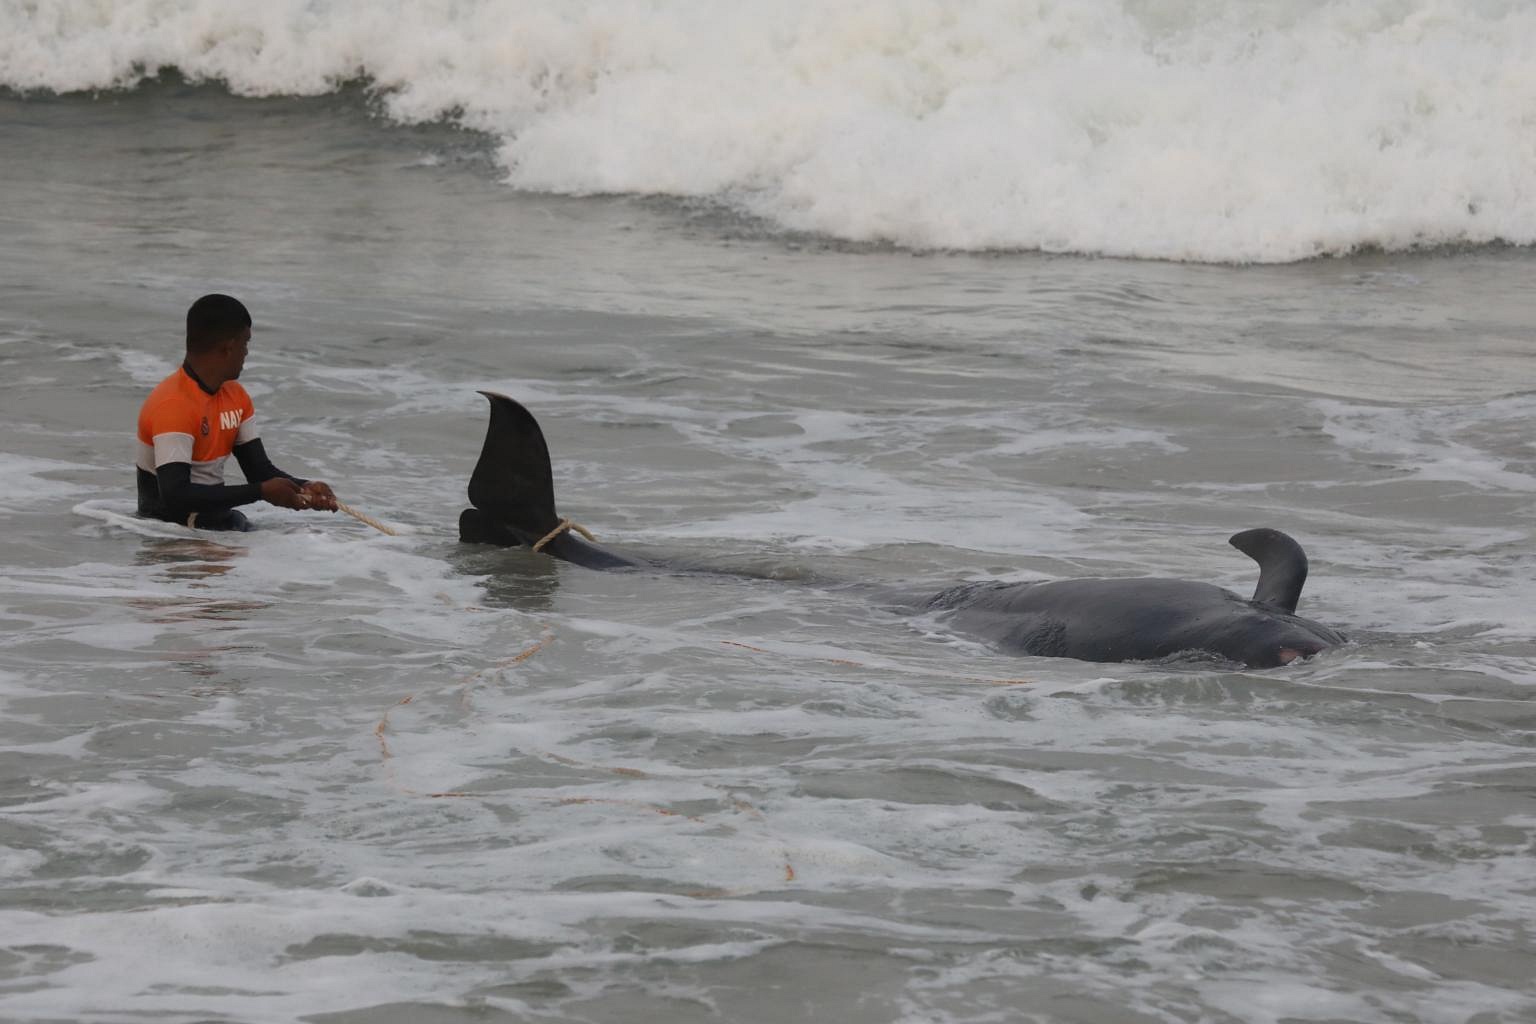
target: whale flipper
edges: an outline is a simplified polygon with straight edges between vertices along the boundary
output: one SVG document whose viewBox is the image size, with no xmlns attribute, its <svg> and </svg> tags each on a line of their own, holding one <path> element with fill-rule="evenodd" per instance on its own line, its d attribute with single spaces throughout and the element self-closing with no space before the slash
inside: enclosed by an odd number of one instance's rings
<svg viewBox="0 0 1536 1024">
<path fill-rule="evenodd" d="M 561 522 L 555 508 L 550 457 L 542 431 L 533 416 L 520 404 L 505 395 L 480 391 L 490 401 L 491 413 L 483 448 L 468 485 L 468 494 L 471 504 L 500 523 L 514 527 L 537 539 L 555 528 Z"/>
<path fill-rule="evenodd" d="M 1257 528 L 1238 533 L 1229 538 L 1230 544 L 1256 561 L 1260 567 L 1260 576 L 1252 601 L 1268 604 L 1289 613 L 1295 613 L 1300 594 L 1308 574 L 1308 560 L 1301 546 L 1287 534 L 1271 528 Z"/>
</svg>

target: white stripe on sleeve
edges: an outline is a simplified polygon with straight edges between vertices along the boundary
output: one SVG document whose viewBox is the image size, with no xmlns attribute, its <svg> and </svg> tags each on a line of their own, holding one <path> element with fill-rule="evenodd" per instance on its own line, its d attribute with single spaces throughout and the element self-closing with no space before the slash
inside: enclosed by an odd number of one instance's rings
<svg viewBox="0 0 1536 1024">
<path fill-rule="evenodd" d="M 156 468 L 169 463 L 178 462 L 191 463 L 194 442 L 191 434 L 167 432 L 155 435 L 153 439 L 154 445 L 154 463 Z"/>
<path fill-rule="evenodd" d="M 225 484 L 224 469 L 228 456 L 224 456 L 205 462 L 195 462 L 191 464 L 190 477 L 191 483 L 203 485 L 221 485 Z"/>
</svg>

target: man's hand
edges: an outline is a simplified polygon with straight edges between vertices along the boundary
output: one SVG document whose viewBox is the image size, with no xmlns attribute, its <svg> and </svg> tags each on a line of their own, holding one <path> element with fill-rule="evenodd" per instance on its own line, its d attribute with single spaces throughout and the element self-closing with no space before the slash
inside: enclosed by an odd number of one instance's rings
<svg viewBox="0 0 1536 1024">
<path fill-rule="evenodd" d="M 329 485 L 321 481 L 312 480 L 306 483 L 300 490 L 300 495 L 308 500 L 306 507 L 320 510 L 337 511 L 338 507 L 337 499 Z"/>
<path fill-rule="evenodd" d="M 264 501 L 280 507 L 292 509 L 304 509 L 310 507 L 308 499 L 293 481 L 285 477 L 274 477 L 264 481 L 260 485 L 261 496 Z"/>
<path fill-rule="evenodd" d="M 298 510 L 315 510 L 338 511 L 337 499 L 330 487 L 322 481 L 310 481 L 301 487 L 286 477 L 274 477 L 260 483 L 261 499 L 280 507 Z"/>
</svg>

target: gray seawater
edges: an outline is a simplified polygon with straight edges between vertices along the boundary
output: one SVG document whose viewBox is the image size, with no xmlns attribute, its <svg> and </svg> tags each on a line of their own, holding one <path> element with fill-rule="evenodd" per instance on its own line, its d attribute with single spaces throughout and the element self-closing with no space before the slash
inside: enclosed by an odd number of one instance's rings
<svg viewBox="0 0 1536 1024">
<path fill-rule="evenodd" d="M 1235 268 L 1021 255 L 913 254 L 781 237 L 717 210 L 630 198 L 555 199 L 504 188 L 479 136 L 375 120 L 362 96 L 257 101 L 167 81 L 124 94 L 0 99 L 0 1018 L 8 1021 L 1175 1022 L 1515 1022 L 1536 1019 L 1536 599 L 1532 253 L 1492 249 Z M 1350 632 L 1351 646 L 1279 671 L 1014 659 L 811 579 L 913 582 L 1153 573 L 1251 589 L 1256 571 L 1224 538 L 1256 524 L 1293 532 L 1313 560 L 1301 611 Z M 241 295 L 258 321 L 246 374 L 277 464 L 330 480 L 344 500 L 402 529 L 391 539 L 348 519 L 256 508 L 259 533 L 226 539 L 130 519 L 132 421 L 145 391 L 177 363 L 184 306 L 212 289 Z M 743 577 L 594 573 L 525 553 L 460 547 L 453 527 L 485 423 L 481 387 L 519 397 L 545 425 L 563 509 L 618 547 L 743 570 Z"/>
</svg>

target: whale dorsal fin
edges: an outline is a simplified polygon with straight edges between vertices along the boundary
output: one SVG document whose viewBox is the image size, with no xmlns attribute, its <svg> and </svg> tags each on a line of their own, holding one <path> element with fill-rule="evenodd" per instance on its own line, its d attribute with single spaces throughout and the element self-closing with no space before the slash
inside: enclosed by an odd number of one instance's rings
<svg viewBox="0 0 1536 1024">
<path fill-rule="evenodd" d="M 537 539 L 558 525 L 559 517 L 555 510 L 551 467 L 547 444 L 535 419 L 521 404 L 504 395 L 481 391 L 490 403 L 490 418 L 482 451 L 468 485 L 469 500 L 477 508 L 505 524 L 524 531 Z"/>
<path fill-rule="evenodd" d="M 1269 528 L 1257 528 L 1238 533 L 1229 538 L 1230 544 L 1256 561 L 1260 568 L 1260 577 L 1252 600 L 1271 605 L 1290 613 L 1295 612 L 1300 594 L 1308 574 L 1308 561 L 1302 548 L 1294 539 L 1281 531 Z"/>
</svg>

